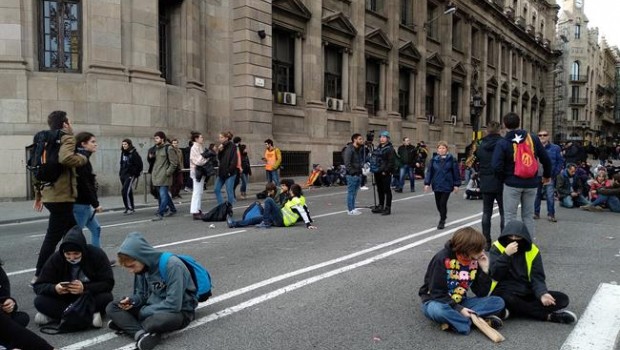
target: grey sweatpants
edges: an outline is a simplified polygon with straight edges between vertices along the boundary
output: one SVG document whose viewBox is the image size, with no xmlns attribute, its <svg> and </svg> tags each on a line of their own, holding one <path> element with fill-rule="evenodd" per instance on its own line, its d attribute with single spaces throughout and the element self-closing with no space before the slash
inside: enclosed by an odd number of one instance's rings
<svg viewBox="0 0 620 350">
<path fill-rule="evenodd" d="M 537 188 L 518 188 L 504 185 L 503 198 L 504 213 L 506 226 L 510 222 L 517 219 L 517 212 L 519 204 L 521 204 L 521 219 L 528 230 L 532 239 L 535 237 L 535 225 L 533 217 L 534 215 L 535 199 L 537 191 Z"/>
<path fill-rule="evenodd" d="M 174 331 L 186 327 L 194 318 L 194 313 L 180 312 L 176 313 L 164 312 L 159 312 L 143 320 L 139 320 L 139 308 L 133 308 L 126 311 L 120 308 L 117 301 L 114 301 L 109 303 L 105 311 L 114 324 L 136 340 L 144 333 L 155 333 L 159 334 Z"/>
</svg>

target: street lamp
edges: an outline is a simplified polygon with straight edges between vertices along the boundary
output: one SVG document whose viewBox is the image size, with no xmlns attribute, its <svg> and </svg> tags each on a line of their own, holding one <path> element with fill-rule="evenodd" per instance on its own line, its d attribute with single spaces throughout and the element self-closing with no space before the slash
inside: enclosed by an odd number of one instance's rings
<svg viewBox="0 0 620 350">
<path fill-rule="evenodd" d="M 586 140 L 585 136 L 588 126 L 586 122 L 582 122 L 581 126 L 582 132 L 582 145 L 585 146 L 585 142 Z"/>
<path fill-rule="evenodd" d="M 457 8 L 454 4 L 450 3 L 449 2 L 446 6 L 446 10 L 441 14 L 438 15 L 424 23 L 423 27 L 425 31 L 429 29 L 431 23 L 435 21 L 441 17 L 441 16 L 453 14 L 455 11 L 456 13 Z"/>
<path fill-rule="evenodd" d="M 477 140 L 479 135 L 478 134 L 480 127 L 480 117 L 484 108 L 486 104 L 478 91 L 476 91 L 470 103 L 470 117 L 471 117 L 470 121 L 472 126 L 473 134 L 473 141 Z"/>
</svg>

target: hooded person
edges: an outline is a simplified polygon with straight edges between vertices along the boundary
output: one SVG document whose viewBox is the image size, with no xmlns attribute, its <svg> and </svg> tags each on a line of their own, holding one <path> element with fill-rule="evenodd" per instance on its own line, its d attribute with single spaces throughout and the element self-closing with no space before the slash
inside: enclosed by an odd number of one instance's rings
<svg viewBox="0 0 620 350">
<path fill-rule="evenodd" d="M 93 317 L 93 327 L 102 327 L 102 320 L 101 315 L 105 310 L 106 305 L 113 300 L 112 290 L 115 283 L 112 269 L 106 253 L 100 248 L 86 243 L 86 240 L 79 226 L 73 226 L 66 234 L 58 250 L 46 262 L 37 281 L 33 287 L 36 294 L 34 305 L 38 312 L 35 316 L 35 323 L 41 325 L 60 320 L 64 310 L 84 293 L 90 293 L 95 301 L 95 313 Z"/>
<path fill-rule="evenodd" d="M 108 325 L 112 330 L 125 332 L 136 340 L 136 345 L 139 350 L 152 349 L 160 342 L 162 333 L 174 331 L 186 327 L 195 317 L 195 310 L 198 304 L 197 289 L 185 264 L 177 257 L 173 255 L 168 259 L 166 267 L 167 275 L 165 279 L 160 275 L 159 262 L 163 252 L 154 249 L 146 240 L 141 233 L 135 232 L 129 234 L 121 246 L 118 253 L 118 263 L 134 274 L 134 282 L 133 295 L 123 298 L 119 301 L 110 302 L 106 310 L 111 320 Z"/>
<path fill-rule="evenodd" d="M 512 315 L 559 323 L 575 323 L 578 317 L 573 312 L 563 309 L 569 305 L 569 299 L 566 294 L 555 291 L 549 291 L 546 285 L 542 259 L 539 249 L 533 242 L 526 226 L 520 221 L 511 221 L 505 227 L 498 239 L 493 244 L 490 251 L 490 275 L 494 281 L 491 287 L 492 295 L 498 296 L 504 299 L 507 311 Z"/>
</svg>

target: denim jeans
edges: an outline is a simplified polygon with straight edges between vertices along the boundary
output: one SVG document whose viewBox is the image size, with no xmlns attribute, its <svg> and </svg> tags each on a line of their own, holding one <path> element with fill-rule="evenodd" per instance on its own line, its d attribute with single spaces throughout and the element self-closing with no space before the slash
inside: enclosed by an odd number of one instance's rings
<svg viewBox="0 0 620 350">
<path fill-rule="evenodd" d="M 593 206 L 597 206 L 603 204 L 607 204 L 611 211 L 616 213 L 620 213 L 620 199 L 616 196 L 599 195 L 591 204 Z"/>
<path fill-rule="evenodd" d="M 215 183 L 214 191 L 218 205 L 224 202 L 221 191 L 223 186 L 225 186 L 227 195 L 227 199 L 229 203 L 234 204 L 235 202 L 234 186 L 236 175 L 232 175 L 225 180 L 218 176 Z"/>
<path fill-rule="evenodd" d="M 471 319 L 464 316 L 450 306 L 449 304 L 436 301 L 428 301 L 423 304 L 423 312 L 427 318 L 439 323 L 448 323 L 454 330 L 460 334 L 466 335 L 470 333 L 471 329 Z M 504 302 L 502 298 L 494 296 L 476 297 L 465 298 L 459 305 L 475 311 L 478 316 L 483 317 L 499 313 L 504 307 Z"/>
<path fill-rule="evenodd" d="M 539 184 L 537 191 L 535 202 L 535 208 L 534 210 L 537 215 L 539 215 L 541 210 L 541 197 L 545 196 L 547 208 L 547 216 L 555 216 L 555 208 L 554 204 L 555 198 L 555 189 L 554 180 L 551 180 L 547 185 Z"/>
<path fill-rule="evenodd" d="M 241 185 L 240 190 L 241 193 L 245 194 L 247 189 L 247 185 L 249 181 L 249 174 L 246 174 L 242 172 L 240 174 Z"/>
<path fill-rule="evenodd" d="M 73 212 L 77 224 L 82 230 L 85 227 L 87 227 L 91 233 L 91 244 L 97 247 L 101 247 L 100 243 L 100 239 L 101 227 L 91 205 L 81 204 L 73 204 Z"/>
<path fill-rule="evenodd" d="M 581 194 L 580 193 L 577 197 L 567 196 L 563 197 L 560 201 L 560 206 L 568 208 L 572 208 L 576 207 L 590 204 L 590 202 Z"/>
<path fill-rule="evenodd" d="M 414 168 L 409 165 L 405 165 L 401 167 L 400 166 L 399 181 L 399 189 L 404 189 L 405 181 L 405 176 L 408 174 L 410 181 L 410 190 L 413 192 L 415 189 L 415 179 Z"/>
<path fill-rule="evenodd" d="M 521 220 L 528 230 L 532 239 L 535 238 L 534 209 L 536 193 L 537 193 L 537 188 L 520 188 L 504 185 L 503 195 L 505 218 L 506 225 L 512 221 L 517 219 L 517 213 L 519 204 L 521 204 Z"/>
<path fill-rule="evenodd" d="M 357 175 L 346 175 L 347 183 L 347 208 L 350 212 L 355 209 L 355 203 L 357 194 L 360 187 L 361 180 L 361 176 Z"/>
<path fill-rule="evenodd" d="M 283 227 L 284 225 L 281 210 L 278 204 L 271 198 L 267 198 L 262 205 L 264 206 L 263 221 L 267 223 L 271 223 L 272 225 L 277 226 Z"/>
<path fill-rule="evenodd" d="M 277 186 L 281 185 L 280 184 L 278 170 L 269 171 L 271 170 L 266 170 L 266 175 L 267 183 L 272 182 Z"/>
<path fill-rule="evenodd" d="M 162 216 L 164 215 L 167 209 L 168 207 L 172 213 L 175 213 L 177 210 L 171 198 L 171 197 L 168 186 L 159 186 L 159 207 L 157 215 Z"/>
</svg>

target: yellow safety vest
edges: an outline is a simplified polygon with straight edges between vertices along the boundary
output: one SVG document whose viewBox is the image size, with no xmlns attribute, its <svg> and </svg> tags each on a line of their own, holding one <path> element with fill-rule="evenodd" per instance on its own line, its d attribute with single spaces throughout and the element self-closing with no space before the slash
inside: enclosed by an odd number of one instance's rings
<svg viewBox="0 0 620 350">
<path fill-rule="evenodd" d="M 527 268 L 528 280 L 531 281 L 531 271 L 533 262 L 536 257 L 539 253 L 539 249 L 536 245 L 532 243 L 531 245 L 531 249 L 525 253 L 526 263 Z M 503 254 L 505 251 L 505 247 L 500 244 L 499 241 L 496 241 L 492 244 Z M 499 282 L 494 280 L 493 279 L 489 293 L 491 294 Z"/>
<path fill-rule="evenodd" d="M 295 224 L 299 218 L 299 214 L 292 210 L 292 207 L 299 205 L 300 206 L 304 206 L 306 201 L 305 202 L 305 197 L 301 196 L 302 197 L 295 197 L 285 203 L 284 207 L 281 210 L 283 221 L 285 227 L 291 226 Z"/>
</svg>

